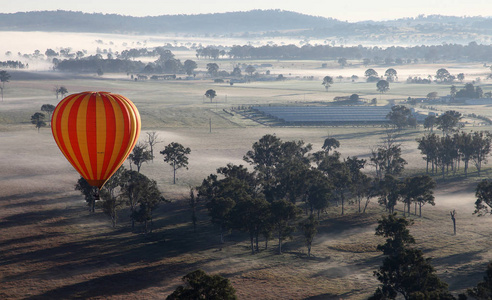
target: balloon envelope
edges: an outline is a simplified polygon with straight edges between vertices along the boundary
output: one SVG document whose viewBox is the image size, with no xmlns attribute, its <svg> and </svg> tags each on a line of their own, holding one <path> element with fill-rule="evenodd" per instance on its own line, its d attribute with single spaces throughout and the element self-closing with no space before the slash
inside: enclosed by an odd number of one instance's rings
<svg viewBox="0 0 492 300">
<path fill-rule="evenodd" d="M 101 188 L 104 184 L 123 163 L 131 152 L 137 141 L 141 128 L 139 112 L 136 107 L 130 100 L 123 96 L 106 92 L 83 92 L 66 96 L 56 107 L 53 113 L 51 125 L 54 138 L 59 148 L 70 163 L 90 185 Z"/>
</svg>

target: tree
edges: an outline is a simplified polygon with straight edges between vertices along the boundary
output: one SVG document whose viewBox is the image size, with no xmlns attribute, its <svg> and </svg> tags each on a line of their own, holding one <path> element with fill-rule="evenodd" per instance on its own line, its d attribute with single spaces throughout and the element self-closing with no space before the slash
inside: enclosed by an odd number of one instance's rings
<svg viewBox="0 0 492 300">
<path fill-rule="evenodd" d="M 99 192 L 97 188 L 97 187 L 92 186 L 82 177 L 80 177 L 75 186 L 75 190 L 79 191 L 83 194 L 86 201 L 89 207 L 90 212 L 95 212 L 95 208 L 96 200 L 99 200 Z"/>
<path fill-rule="evenodd" d="M 386 174 L 382 180 L 377 179 L 376 190 L 375 194 L 378 196 L 378 203 L 382 206 L 384 206 L 385 210 L 389 212 L 389 214 L 394 214 L 394 209 L 398 201 L 402 197 L 400 192 L 402 185 L 401 181 L 393 176 L 388 174 Z"/>
<path fill-rule="evenodd" d="M 255 254 L 254 241 L 255 236 L 257 240 L 256 246 L 258 247 L 258 237 L 261 225 L 266 216 L 270 217 L 269 213 L 270 211 L 270 204 L 263 197 L 254 197 L 255 195 L 248 193 L 245 189 L 245 193 L 241 193 L 240 197 L 236 197 L 236 204 L 231 212 L 231 222 L 233 227 L 242 231 L 246 231 L 249 235 L 250 239 L 251 254 Z"/>
<path fill-rule="evenodd" d="M 241 75 L 241 70 L 239 66 L 235 66 L 232 72 L 231 71 L 231 76 L 237 77 L 241 77 L 242 73 Z"/>
<path fill-rule="evenodd" d="M 488 262 L 487 268 L 485 276 L 483 277 L 483 281 L 479 282 L 476 287 L 467 290 L 467 294 L 475 299 L 481 300 L 485 300 L 492 299 L 492 262 Z"/>
<path fill-rule="evenodd" d="M 402 105 L 396 105 L 391 107 L 391 111 L 387 114 L 386 118 L 390 120 L 391 123 L 400 130 L 408 125 L 408 121 L 411 116 L 411 110 L 406 107 Z"/>
<path fill-rule="evenodd" d="M 437 128 L 441 130 L 442 130 L 443 134 L 448 135 L 453 132 L 457 130 L 461 127 L 459 122 L 462 118 L 461 112 L 460 114 L 459 112 L 452 110 L 448 111 L 447 111 L 443 114 L 437 117 L 436 122 Z"/>
<path fill-rule="evenodd" d="M 390 68 L 386 70 L 385 75 L 386 77 L 388 82 L 394 82 L 397 77 L 397 71 L 395 69 L 391 68 Z"/>
<path fill-rule="evenodd" d="M 479 132 L 474 132 L 472 137 L 473 153 L 471 157 L 477 169 L 479 176 L 481 171 L 482 163 L 487 163 L 487 157 L 491 151 L 492 139 L 492 135 L 488 132 L 481 131 Z"/>
<path fill-rule="evenodd" d="M 382 264 L 374 274 L 381 284 L 369 299 L 373 300 L 380 299 L 396 299 L 399 293 L 404 299 L 423 299 L 450 300 L 455 298 L 449 293 L 447 284 L 441 281 L 430 263 L 431 259 L 424 258 L 422 251 L 417 249 L 407 247 L 416 242 L 410 234 L 407 227 L 413 223 L 403 218 L 398 218 L 393 214 L 378 221 L 379 225 L 376 229 L 376 235 L 386 237 L 386 243 L 378 246 L 378 250 L 382 251 L 386 256 Z"/>
<path fill-rule="evenodd" d="M 137 172 L 140 173 L 140 170 L 143 163 L 146 162 L 150 161 L 152 159 L 152 155 L 150 151 L 148 150 L 147 149 L 147 145 L 142 143 L 138 143 L 133 149 L 132 153 L 128 156 L 128 160 L 130 161 L 130 168 L 133 163 L 137 168 Z"/>
<path fill-rule="evenodd" d="M 477 199 L 475 203 L 475 209 L 474 214 L 477 214 L 478 216 L 482 216 L 486 214 L 492 213 L 492 181 L 488 180 L 482 180 L 477 186 L 475 192 L 475 196 Z"/>
<path fill-rule="evenodd" d="M 189 204 L 191 211 L 192 215 L 191 218 L 193 226 L 193 232 L 196 233 L 196 225 L 197 219 L 196 212 L 198 203 L 198 199 L 199 198 L 195 197 L 195 192 L 193 188 L 190 188 L 190 193 Z"/>
<path fill-rule="evenodd" d="M 170 295 L 165 300 L 197 300 L 201 299 L 214 300 L 236 300 L 235 290 L 228 279 L 218 275 L 214 275 L 210 276 L 201 270 L 196 270 L 184 276 L 182 279 L 185 283 L 185 286 L 180 286 Z"/>
<path fill-rule="evenodd" d="M 464 73 L 460 73 L 457 75 L 457 79 L 461 82 L 463 82 L 465 78 L 465 77 Z"/>
<path fill-rule="evenodd" d="M 331 183 L 328 177 L 323 174 L 320 170 L 316 169 L 309 169 L 303 176 L 303 182 L 306 186 L 305 195 L 305 201 L 307 201 L 307 205 L 309 206 L 311 215 L 313 215 L 315 210 L 317 211 L 318 219 L 319 221 L 320 212 L 328 207 L 330 198 L 332 197 L 332 191 L 334 187 Z"/>
<path fill-rule="evenodd" d="M 349 99 L 351 103 L 356 103 L 358 102 L 360 98 L 358 94 L 352 94 Z"/>
<path fill-rule="evenodd" d="M 153 211 L 157 208 L 159 203 L 166 200 L 162 197 L 155 180 L 151 180 L 145 176 L 144 176 L 136 183 L 135 190 L 138 195 L 139 210 L 133 210 L 133 219 L 138 222 L 144 224 L 144 234 L 152 233 L 153 225 Z M 150 228 L 148 227 L 150 222 Z"/>
<path fill-rule="evenodd" d="M 264 136 L 258 141 L 254 143 L 252 147 L 253 149 L 248 151 L 243 158 L 248 163 L 255 165 L 255 169 L 262 174 L 263 179 L 267 184 L 273 177 L 273 171 L 274 167 L 280 159 L 281 147 L 282 141 L 274 135 L 268 134 Z"/>
<path fill-rule="evenodd" d="M 195 61 L 191 60 L 186 60 L 183 65 L 186 73 L 188 75 L 192 75 L 194 70 L 197 68 L 197 63 Z"/>
<path fill-rule="evenodd" d="M 313 214 L 311 214 L 308 218 L 299 224 L 300 227 L 303 233 L 305 241 L 305 243 L 308 249 L 308 258 L 310 258 L 311 254 L 311 249 L 314 238 L 317 232 L 317 226 L 319 225 L 319 221 L 315 219 Z"/>
<path fill-rule="evenodd" d="M 429 93 L 428 93 L 426 97 L 430 100 L 433 100 L 438 98 L 438 92 L 431 92 Z"/>
<path fill-rule="evenodd" d="M 341 203 L 341 214 L 344 215 L 345 194 L 351 183 L 350 172 L 348 165 L 340 160 L 340 153 L 334 151 L 334 155 L 328 155 L 323 158 L 318 165 L 318 169 L 327 175 L 332 185 L 337 197 L 337 207 L 338 205 L 338 198 Z"/>
<path fill-rule="evenodd" d="M 205 96 L 210 99 L 211 103 L 213 100 L 217 95 L 215 90 L 211 89 L 210 89 L 206 91 Z"/>
<path fill-rule="evenodd" d="M 440 80 L 441 82 L 449 80 L 450 76 L 450 72 L 443 68 L 441 68 L 436 71 L 436 79 Z"/>
<path fill-rule="evenodd" d="M 454 233 L 452 234 L 456 235 L 456 214 L 457 214 L 455 210 L 451 211 L 450 212 L 450 216 L 452 220 L 453 224 L 453 231 Z"/>
<path fill-rule="evenodd" d="M 390 89 L 388 81 L 384 80 L 379 80 L 376 85 L 377 86 L 377 90 L 382 94 L 386 92 Z"/>
<path fill-rule="evenodd" d="M 64 95 L 68 93 L 68 91 L 66 87 L 62 86 L 58 88 L 57 93 L 57 100 L 58 98 L 58 94 L 60 94 L 63 99 L 64 97 Z"/>
<path fill-rule="evenodd" d="M 428 115 L 424 120 L 424 128 L 426 129 L 430 129 L 431 134 L 433 132 L 433 128 L 435 125 L 437 120 L 436 116 L 432 114 L 433 115 Z"/>
<path fill-rule="evenodd" d="M 48 57 L 54 57 L 59 55 L 59 53 L 58 53 L 52 49 L 50 48 L 45 51 L 45 55 Z"/>
<path fill-rule="evenodd" d="M 342 57 L 343 58 L 339 58 L 338 60 L 338 64 L 343 68 L 347 65 L 347 59 Z"/>
<path fill-rule="evenodd" d="M 404 167 L 407 163 L 406 160 L 401 157 L 401 145 L 396 143 L 394 138 L 392 134 L 388 133 L 387 137 L 383 140 L 383 144 L 377 147 L 377 152 L 373 151 L 371 160 L 376 166 L 377 170 L 379 166 L 379 174 L 378 178 L 381 179 L 383 174 L 398 175 L 403 171 Z"/>
<path fill-rule="evenodd" d="M 323 149 L 329 154 L 330 151 L 340 147 L 340 142 L 334 138 L 326 138 L 322 147 L 322 149 Z"/>
<path fill-rule="evenodd" d="M 401 192 L 403 197 L 403 200 L 407 207 L 407 212 L 410 216 L 410 204 L 414 202 L 416 208 L 419 204 L 419 216 L 422 217 L 422 207 L 425 203 L 429 203 L 433 206 L 435 205 L 433 191 L 436 185 L 435 181 L 428 175 L 418 175 L 420 176 L 409 177 L 405 178 L 404 185 Z"/>
<path fill-rule="evenodd" d="M 325 90 L 328 91 L 328 90 L 332 83 L 333 85 L 333 78 L 330 76 L 325 76 L 323 79 L 322 85 L 326 86 L 325 87 Z"/>
<path fill-rule="evenodd" d="M 48 104 L 43 104 L 41 107 L 41 111 L 46 112 L 48 115 L 48 117 L 51 123 L 51 118 L 52 114 L 56 107 L 54 105 Z"/>
<path fill-rule="evenodd" d="M 122 184 L 123 175 L 126 170 L 122 165 L 111 177 L 100 191 L 100 196 L 102 200 L 102 206 L 103 212 L 111 218 L 112 226 L 115 229 L 118 216 L 118 210 L 124 205 L 124 201 L 122 197 L 117 194 L 117 190 Z"/>
<path fill-rule="evenodd" d="M 456 97 L 457 89 L 455 85 L 452 85 L 450 88 L 450 94 L 453 99 Z"/>
<path fill-rule="evenodd" d="M 431 173 L 434 173 L 435 168 L 437 164 L 438 151 L 440 140 L 436 134 L 432 133 L 416 139 L 418 143 L 418 148 L 426 161 L 426 173 L 429 173 L 429 163 L 431 163 L 432 169 Z"/>
<path fill-rule="evenodd" d="M 208 63 L 206 67 L 207 68 L 207 72 L 212 76 L 216 76 L 219 69 L 219 66 L 215 63 Z"/>
<path fill-rule="evenodd" d="M 191 149 L 180 144 L 175 142 L 173 142 L 168 145 L 159 153 L 164 155 L 164 161 L 170 164 L 173 168 L 173 185 L 176 181 L 176 171 L 183 167 L 188 169 L 188 156 L 191 152 Z"/>
<path fill-rule="evenodd" d="M 35 114 L 31 116 L 31 123 L 35 125 L 35 126 L 38 130 L 38 133 L 41 127 L 46 127 L 47 125 L 45 121 L 44 122 L 45 116 L 43 113 L 36 112 Z"/>
<path fill-rule="evenodd" d="M 378 77 L 378 73 L 373 69 L 367 69 L 364 74 L 364 76 L 368 78 L 373 77 Z"/>
<path fill-rule="evenodd" d="M 272 223 L 278 239 L 278 254 L 282 254 L 282 241 L 291 236 L 291 235 L 295 228 L 292 224 L 296 219 L 299 213 L 299 209 L 292 202 L 285 200 L 276 200 L 271 203 Z"/>
<path fill-rule="evenodd" d="M 254 72 L 256 71 L 256 68 L 254 66 L 250 65 L 248 65 L 245 70 L 248 74 L 249 72 L 250 77 L 252 77 Z"/>
<path fill-rule="evenodd" d="M 147 143 L 150 148 L 150 154 L 152 162 L 153 162 L 154 154 L 154 146 L 158 143 L 160 143 L 160 141 L 158 141 L 158 132 L 157 134 L 154 130 L 153 132 L 146 132 L 147 136 Z"/>
<path fill-rule="evenodd" d="M 11 76 L 7 71 L 1 70 L 0 73 L 0 89 L 2 100 L 3 102 L 4 98 L 4 93 L 5 83 L 10 81 Z"/>
</svg>

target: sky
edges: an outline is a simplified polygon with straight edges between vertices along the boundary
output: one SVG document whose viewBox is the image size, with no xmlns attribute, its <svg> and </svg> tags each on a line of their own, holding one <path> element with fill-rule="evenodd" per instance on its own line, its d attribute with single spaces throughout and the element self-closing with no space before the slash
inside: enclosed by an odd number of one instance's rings
<svg viewBox="0 0 492 300">
<path fill-rule="evenodd" d="M 297 12 L 316 16 L 329 17 L 344 21 L 353 22 L 367 20 L 387 20 L 408 17 L 416 17 L 421 14 L 428 15 L 434 14 L 458 16 L 492 16 L 492 0 L 409 0 L 405 1 L 395 0 L 309 0 L 213 0 L 209 1 L 199 0 L 138 0 L 132 1 L 110 0 L 87 0 L 79 1 L 57 0 L 22 0 L 18 1 L 0 0 L 0 13 L 52 10 L 68 10 L 92 13 L 111 13 L 141 17 L 162 15 L 216 13 L 236 11 L 246 11 L 256 9 L 278 9 Z"/>
</svg>

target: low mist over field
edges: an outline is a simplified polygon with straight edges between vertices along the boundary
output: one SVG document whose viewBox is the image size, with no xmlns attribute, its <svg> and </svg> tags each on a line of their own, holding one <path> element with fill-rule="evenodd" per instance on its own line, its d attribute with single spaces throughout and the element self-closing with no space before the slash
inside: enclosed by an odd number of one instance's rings
<svg viewBox="0 0 492 300">
<path fill-rule="evenodd" d="M 492 169 L 490 165 L 492 145 L 492 54 L 490 17 L 420 16 L 400 19 L 352 22 L 282 10 L 268 10 L 226 13 L 166 15 L 146 17 L 58 10 L 0 14 L 0 90 L 0 299 L 211 299 L 207 291 L 217 291 L 219 299 L 483 299 L 479 292 L 492 295 L 492 288 L 481 281 L 491 269 L 492 252 L 489 228 L 492 224 Z M 133 144 L 131 130 L 141 126 L 141 132 L 128 159 L 100 190 L 87 184 L 87 178 L 112 164 L 116 156 L 103 156 L 126 143 Z M 110 92 L 129 98 L 139 111 L 141 124 L 133 114 L 125 123 L 125 113 L 134 112 L 128 102 L 104 102 L 105 92 L 55 108 L 67 96 L 88 91 Z M 113 128 L 128 126 L 118 138 Z M 96 96 L 100 104 L 88 105 Z"/>
</svg>

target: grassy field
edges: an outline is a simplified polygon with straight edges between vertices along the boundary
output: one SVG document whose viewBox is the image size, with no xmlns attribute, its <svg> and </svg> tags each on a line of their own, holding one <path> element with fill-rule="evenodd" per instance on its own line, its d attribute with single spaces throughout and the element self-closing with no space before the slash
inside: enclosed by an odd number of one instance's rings
<svg viewBox="0 0 492 300">
<path fill-rule="evenodd" d="M 209 222 L 203 202 L 200 209 L 198 233 L 194 235 L 186 202 L 190 186 L 196 186 L 208 175 L 228 163 L 246 164 L 241 158 L 264 134 L 275 134 L 283 140 L 302 140 L 313 145 L 314 152 L 319 150 L 325 138 L 330 136 L 340 140 L 342 156 L 368 157 L 371 148 L 377 145 L 385 135 L 385 130 L 379 126 L 357 127 L 266 127 L 237 115 L 231 117 L 221 112 L 223 108 L 264 104 L 297 104 L 330 101 L 336 96 L 358 93 L 365 98 L 377 98 L 380 105 L 389 100 L 424 96 L 433 90 L 444 96 L 449 90 L 449 85 L 410 85 L 402 82 L 390 84 L 391 90 L 386 95 L 378 95 L 374 84 L 362 83 L 336 82 L 327 93 L 319 80 L 294 79 L 281 82 L 255 82 L 247 84 L 215 84 L 208 80 L 155 82 L 135 82 L 106 75 L 101 78 L 81 78 L 77 77 L 15 80 L 15 73 L 5 90 L 5 100 L 0 103 L 0 152 L 2 156 L 0 177 L 0 299 L 60 299 L 65 298 L 116 299 L 162 299 L 176 288 L 182 276 L 198 268 L 230 278 L 240 299 L 364 299 L 374 291 L 378 283 L 372 275 L 383 259 L 375 246 L 384 241 L 374 235 L 376 221 L 384 212 L 373 199 L 366 214 L 358 214 L 352 204 L 345 216 L 340 216 L 340 208 L 332 207 L 323 215 L 319 233 L 314 242 L 312 259 L 307 259 L 306 250 L 298 233 L 285 244 L 285 254 L 275 255 L 275 241 L 269 241 L 269 248 L 256 255 L 249 254 L 247 237 L 235 232 L 228 235 L 224 246 L 219 243 L 218 231 Z M 155 230 L 150 236 L 130 232 L 128 211 L 121 210 L 118 228 L 112 230 L 109 220 L 99 211 L 94 214 L 89 213 L 82 196 L 73 189 L 78 176 L 56 147 L 49 128 L 42 128 L 39 133 L 28 120 L 44 104 L 58 104 L 52 87 L 64 85 L 71 92 L 99 90 L 121 93 L 134 101 L 141 113 L 143 126 L 141 141 L 145 140 L 146 132 L 155 131 L 159 134 L 158 152 L 171 142 L 178 142 L 192 149 L 189 170 L 179 170 L 177 185 L 172 185 L 172 170 L 157 153 L 154 162 L 142 165 L 142 173 L 157 181 L 165 197 L 173 201 L 168 204 L 162 204 L 156 213 Z M 486 169 L 479 178 L 474 172 L 466 179 L 460 174 L 444 181 L 437 177 L 436 206 L 423 208 L 423 218 L 413 217 L 415 223 L 410 230 L 427 257 L 431 257 L 439 275 L 448 283 L 453 292 L 461 291 L 476 284 L 483 276 L 487 262 L 492 258 L 490 233 L 488 227 L 492 225 L 492 218 L 472 216 L 476 181 L 489 177 L 492 170 Z M 407 130 L 398 136 L 406 161 L 408 174 L 422 173 L 425 166 L 414 140 L 425 132 L 421 129 Z M 491 115 L 489 107 L 479 106 L 454 107 L 440 106 L 441 110 L 455 109 L 464 112 Z M 289 65 L 300 74 L 306 74 L 322 62 L 310 62 L 303 66 L 299 62 Z M 457 210 L 458 235 L 453 236 L 449 210 Z M 217 102 L 210 103 L 202 94 L 211 87 L 217 91 Z M 480 66 L 455 66 L 475 75 L 481 72 Z M 414 72 L 435 73 L 436 65 L 420 66 Z M 466 130 L 491 130 L 487 127 L 474 128 L 470 126 Z M 480 84 L 485 92 L 490 90 L 489 83 Z"/>
</svg>

